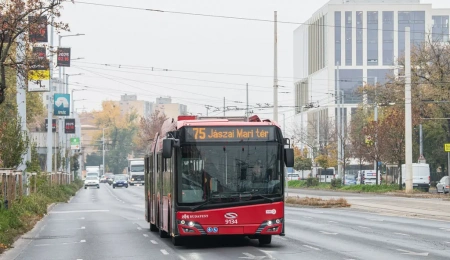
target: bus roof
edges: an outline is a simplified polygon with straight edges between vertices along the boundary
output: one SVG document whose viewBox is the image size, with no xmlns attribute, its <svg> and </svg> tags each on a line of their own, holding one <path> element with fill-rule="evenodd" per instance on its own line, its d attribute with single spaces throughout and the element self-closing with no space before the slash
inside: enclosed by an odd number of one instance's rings
<svg viewBox="0 0 450 260">
<path fill-rule="evenodd" d="M 279 125 L 274 122 L 245 122 L 229 121 L 225 119 L 212 119 L 210 120 L 194 120 L 178 121 L 177 124 L 177 129 L 179 129 L 185 126 L 271 126 L 275 126 L 279 127 Z"/>
</svg>

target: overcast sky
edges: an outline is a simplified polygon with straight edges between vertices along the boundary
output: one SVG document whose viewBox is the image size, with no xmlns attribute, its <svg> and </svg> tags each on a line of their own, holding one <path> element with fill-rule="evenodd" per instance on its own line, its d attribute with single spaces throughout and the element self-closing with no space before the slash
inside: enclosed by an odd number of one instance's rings
<svg viewBox="0 0 450 260">
<path fill-rule="evenodd" d="M 223 108 L 223 98 L 226 98 L 226 106 L 244 109 L 246 100 L 245 84 L 249 84 L 249 102 L 251 107 L 273 103 L 273 60 L 274 40 L 273 23 L 219 18 L 96 6 L 78 3 L 65 5 L 61 19 L 70 25 L 71 31 L 61 35 L 81 33 L 85 36 L 62 38 L 62 46 L 72 48 L 72 59 L 84 58 L 72 61 L 72 67 L 66 69 L 66 73 L 71 74 L 83 73 L 83 75 L 70 77 L 69 83 L 72 88 L 87 90 L 74 92 L 75 108 L 84 108 L 88 111 L 101 108 L 101 102 L 105 100 L 119 100 L 122 94 L 136 94 L 139 100 L 155 101 L 159 96 L 171 96 L 173 102 L 187 105 L 189 113 L 206 115 L 206 105 Z M 85 2 L 191 13 L 240 17 L 273 20 L 274 11 L 278 11 L 278 21 L 304 22 L 318 9 L 325 4 L 327 0 L 304 1 L 295 0 L 128 0 L 84 0 Z M 279 85 L 286 86 L 280 88 L 279 96 L 280 113 L 279 122 L 282 123 L 282 114 L 285 113 L 287 124 L 291 122 L 294 104 L 292 72 L 293 68 L 293 31 L 300 25 L 290 24 L 278 24 L 278 65 Z M 450 8 L 450 0 L 422 0 L 422 3 L 432 3 L 434 8 Z M 253 109 L 254 113 L 258 114 L 262 117 L 272 118 L 272 109 Z M 244 110 L 235 112 L 227 112 L 227 115 L 244 115 Z M 213 108 L 209 111 L 209 115 L 223 115 Z"/>
</svg>

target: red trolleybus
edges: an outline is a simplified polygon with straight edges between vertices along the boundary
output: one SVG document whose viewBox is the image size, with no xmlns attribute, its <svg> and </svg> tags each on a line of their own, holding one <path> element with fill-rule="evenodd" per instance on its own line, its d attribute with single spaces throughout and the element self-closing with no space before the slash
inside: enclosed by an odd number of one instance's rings
<svg viewBox="0 0 450 260">
<path fill-rule="evenodd" d="M 257 116 L 251 117 L 249 122 L 244 121 L 240 122 L 227 119 L 199 119 L 194 116 L 180 116 L 176 122 L 172 119 L 165 121 L 160 132 L 155 136 L 149 153 L 145 158 L 145 215 L 152 231 L 159 231 L 160 237 L 171 237 L 174 245 L 181 245 L 185 237 L 219 235 L 242 235 L 254 239 L 259 239 L 259 244 L 269 244 L 273 235 L 284 235 L 284 179 L 285 167 L 293 167 L 294 155 L 288 139 L 283 137 L 279 125 L 268 120 L 261 121 Z"/>
</svg>

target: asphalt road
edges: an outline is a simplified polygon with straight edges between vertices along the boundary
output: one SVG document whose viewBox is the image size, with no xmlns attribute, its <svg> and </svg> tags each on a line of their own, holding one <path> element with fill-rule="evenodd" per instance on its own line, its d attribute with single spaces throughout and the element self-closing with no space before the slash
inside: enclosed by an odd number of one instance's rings
<svg viewBox="0 0 450 260">
<path fill-rule="evenodd" d="M 62 259 L 66 260 L 111 259 L 276 259 L 294 260 L 303 259 L 414 259 L 450 259 L 450 222 L 389 216 L 353 209 L 334 209 L 286 208 L 286 237 L 274 237 L 270 246 L 259 247 L 257 241 L 239 238 L 226 239 L 215 237 L 204 239 L 190 239 L 186 246 L 174 247 L 169 239 L 160 239 L 157 233 L 150 232 L 144 218 L 144 197 L 143 187 L 131 187 L 127 189 L 112 189 L 108 184 L 103 184 L 100 189 L 82 189 L 69 203 L 56 205 L 43 220 L 38 223 L 35 228 L 17 241 L 14 248 L 1 255 L 0 259 L 24 259 L 41 260 Z"/>
</svg>

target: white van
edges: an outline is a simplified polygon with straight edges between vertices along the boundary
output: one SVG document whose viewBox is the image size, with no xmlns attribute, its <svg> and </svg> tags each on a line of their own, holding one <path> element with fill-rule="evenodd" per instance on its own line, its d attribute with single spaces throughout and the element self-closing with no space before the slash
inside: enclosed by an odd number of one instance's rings
<svg viewBox="0 0 450 260">
<path fill-rule="evenodd" d="M 358 171 L 357 175 L 357 179 L 356 184 L 375 185 L 376 185 L 376 171 L 374 170 L 361 170 L 363 171 Z M 381 182 L 381 174 L 379 171 L 378 178 L 378 183 L 380 186 Z"/>
<path fill-rule="evenodd" d="M 430 169 L 429 164 L 423 163 L 414 163 L 412 164 L 413 172 L 413 188 L 418 188 L 422 189 L 427 192 L 429 191 L 430 185 Z M 406 169 L 405 164 L 402 164 L 402 184 L 405 185 L 406 177 Z"/>
</svg>

